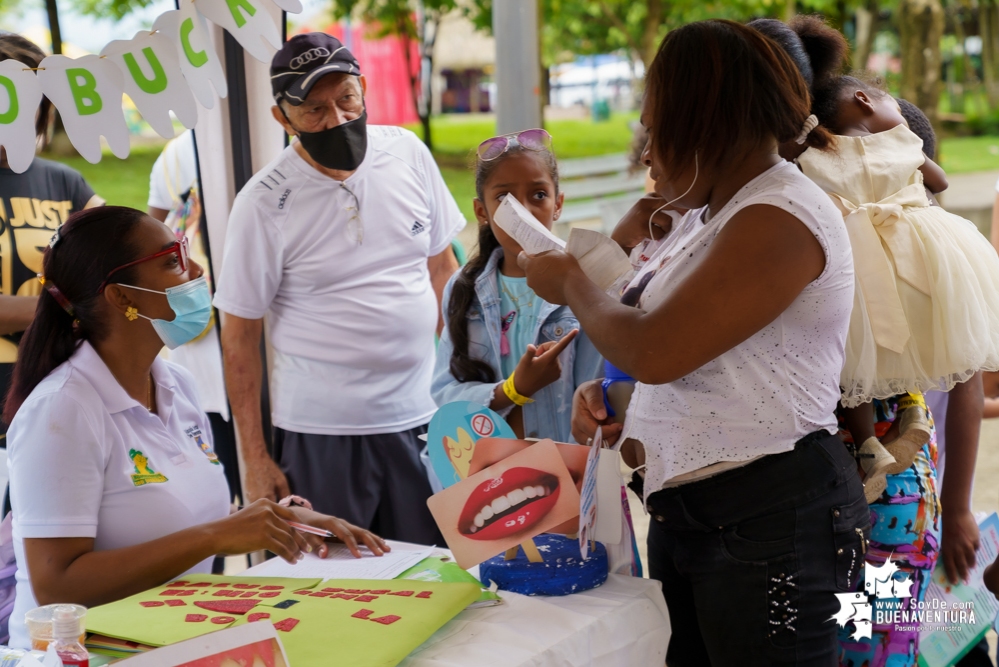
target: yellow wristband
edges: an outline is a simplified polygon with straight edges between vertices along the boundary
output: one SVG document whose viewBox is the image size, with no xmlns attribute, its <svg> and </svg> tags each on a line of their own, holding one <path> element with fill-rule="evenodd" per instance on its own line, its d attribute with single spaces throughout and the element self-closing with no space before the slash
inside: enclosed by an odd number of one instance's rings
<svg viewBox="0 0 999 667">
<path fill-rule="evenodd" d="M 531 398 L 523 396 L 517 392 L 514 383 L 514 372 L 503 382 L 503 390 L 505 394 L 515 405 L 520 406 L 535 402 Z"/>
</svg>

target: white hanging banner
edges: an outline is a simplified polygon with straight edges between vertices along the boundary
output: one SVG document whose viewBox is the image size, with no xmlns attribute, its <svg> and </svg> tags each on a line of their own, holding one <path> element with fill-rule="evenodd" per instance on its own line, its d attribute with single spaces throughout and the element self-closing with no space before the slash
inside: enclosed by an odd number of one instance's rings
<svg viewBox="0 0 999 667">
<path fill-rule="evenodd" d="M 105 137 L 114 155 L 122 159 L 127 157 L 130 149 L 129 134 L 122 108 L 123 74 L 111 60 L 92 55 L 74 59 L 61 55 L 52 55 L 44 59 L 39 66 L 38 77 L 43 92 L 59 110 L 69 139 L 84 158 L 95 164 L 101 160 L 100 136 Z"/>
<path fill-rule="evenodd" d="M 170 113 L 171 109 L 186 128 L 193 128 L 197 121 L 196 102 L 182 74 L 176 50 L 172 41 L 159 32 L 141 31 L 130 40 L 115 40 L 106 45 L 101 53 L 116 64 L 123 74 L 125 92 L 132 100 L 139 111 L 154 130 L 165 138 L 171 138 L 175 135 Z"/>
<path fill-rule="evenodd" d="M 195 0 L 197 10 L 204 16 L 230 33 L 249 54 L 258 60 L 269 63 L 273 55 L 281 46 L 280 33 L 267 7 L 271 0 Z"/>
<path fill-rule="evenodd" d="M 298 14 L 303 11 L 303 6 L 300 0 L 274 0 L 274 4 L 284 11 L 291 13 Z"/>
<path fill-rule="evenodd" d="M 211 43 L 206 20 L 198 12 L 193 2 L 182 2 L 180 10 L 167 11 L 158 17 L 153 25 L 153 29 L 160 32 L 172 41 L 176 47 L 182 72 L 187 83 L 200 104 L 207 109 L 213 108 L 215 95 L 212 90 L 213 86 L 219 97 L 223 98 L 227 96 L 227 83 L 221 61 Z"/>
<path fill-rule="evenodd" d="M 9 167 L 16 173 L 23 173 L 31 164 L 35 154 L 36 146 L 35 119 L 37 109 L 42 97 L 42 88 L 34 73 L 24 64 L 15 60 L 10 59 L 0 62 L 0 144 L 5 150 Z"/>
</svg>

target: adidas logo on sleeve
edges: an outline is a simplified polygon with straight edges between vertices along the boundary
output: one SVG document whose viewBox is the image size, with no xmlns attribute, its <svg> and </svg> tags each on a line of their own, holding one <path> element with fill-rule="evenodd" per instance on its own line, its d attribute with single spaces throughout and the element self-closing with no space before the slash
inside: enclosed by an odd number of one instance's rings
<svg viewBox="0 0 999 667">
<path fill-rule="evenodd" d="M 415 221 L 411 229 L 411 236 L 415 236 L 426 231 L 426 226 L 419 221 Z"/>
</svg>

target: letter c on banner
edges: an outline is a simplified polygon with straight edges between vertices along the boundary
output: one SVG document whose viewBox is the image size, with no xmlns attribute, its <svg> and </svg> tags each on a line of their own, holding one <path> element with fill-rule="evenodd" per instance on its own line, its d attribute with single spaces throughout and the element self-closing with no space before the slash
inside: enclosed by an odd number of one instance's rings
<svg viewBox="0 0 999 667">
<path fill-rule="evenodd" d="M 103 107 L 103 102 L 96 89 L 97 83 L 95 77 L 89 70 L 82 68 L 67 68 L 65 72 L 78 114 L 84 116 L 99 113 Z"/>
<path fill-rule="evenodd" d="M 183 52 L 188 61 L 193 67 L 200 68 L 208 62 L 209 58 L 205 51 L 197 51 L 191 46 L 190 39 L 190 35 L 194 28 L 194 18 L 188 17 L 181 22 L 179 34 Z"/>
<path fill-rule="evenodd" d="M 212 44 L 205 18 L 199 14 L 193 2 L 186 1 L 181 3 L 181 9 L 168 11 L 160 15 L 153 24 L 153 30 L 157 31 L 172 42 L 178 55 L 179 66 L 185 80 L 199 103 L 206 109 L 213 109 L 215 97 L 213 90 L 217 91 L 219 97 L 227 97 L 227 87 L 225 74 L 219 57 Z"/>
<path fill-rule="evenodd" d="M 34 158 L 36 146 L 35 135 L 35 112 L 42 97 L 42 88 L 33 71 L 28 70 L 27 66 L 15 60 L 9 59 L 0 63 L 0 144 L 5 150 L 9 167 L 16 173 L 23 173 L 31 164 Z"/>
</svg>

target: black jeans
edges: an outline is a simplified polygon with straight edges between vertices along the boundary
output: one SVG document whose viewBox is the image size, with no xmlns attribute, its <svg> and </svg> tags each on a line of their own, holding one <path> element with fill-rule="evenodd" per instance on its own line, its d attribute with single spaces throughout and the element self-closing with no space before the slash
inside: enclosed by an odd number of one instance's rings
<svg viewBox="0 0 999 667">
<path fill-rule="evenodd" d="M 773 455 L 705 480 L 655 492 L 647 499 L 651 516 L 648 543 L 650 577 L 661 581 L 673 629 L 665 662 L 671 667 L 714 667 L 762 665 L 838 665 L 837 627 L 831 616 L 841 608 L 834 593 L 852 591 L 862 568 L 871 521 L 855 462 L 839 438 L 822 431 L 801 439 L 791 452 Z"/>
</svg>

